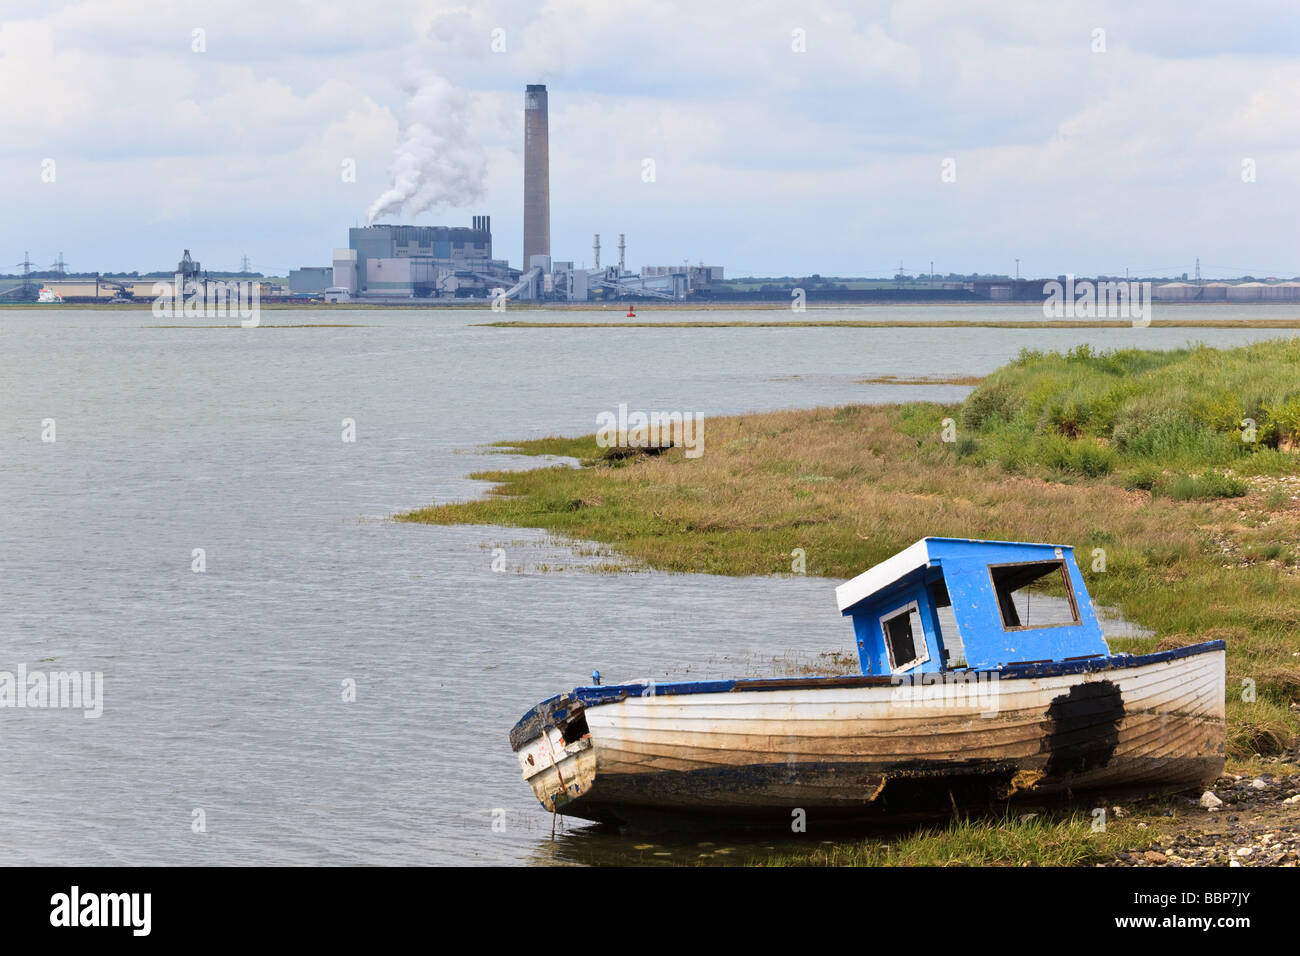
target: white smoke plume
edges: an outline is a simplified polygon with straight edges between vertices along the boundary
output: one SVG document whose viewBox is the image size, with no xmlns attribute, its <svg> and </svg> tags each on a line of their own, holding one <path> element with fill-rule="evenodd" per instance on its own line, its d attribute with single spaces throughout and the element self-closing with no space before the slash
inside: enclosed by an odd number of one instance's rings
<svg viewBox="0 0 1300 956">
<path fill-rule="evenodd" d="M 486 154 L 481 144 L 472 140 L 469 134 L 469 97 L 442 76 L 427 67 L 411 66 L 404 72 L 403 87 L 411 95 L 402 115 L 399 139 L 390 171 L 392 186 L 377 198 L 368 209 L 367 224 L 373 224 L 377 217 L 402 212 L 414 216 L 437 205 L 462 206 L 481 201 L 486 173 Z"/>
</svg>

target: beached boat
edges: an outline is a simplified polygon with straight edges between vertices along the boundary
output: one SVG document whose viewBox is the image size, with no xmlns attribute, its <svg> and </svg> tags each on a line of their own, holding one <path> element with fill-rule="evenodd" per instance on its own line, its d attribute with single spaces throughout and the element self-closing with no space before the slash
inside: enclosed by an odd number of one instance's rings
<svg viewBox="0 0 1300 956">
<path fill-rule="evenodd" d="M 509 738 L 527 780 L 544 809 L 600 822 L 631 823 L 694 815 L 726 822 L 789 823 L 799 809 L 810 819 L 906 818 L 1088 791 L 1178 790 L 1206 786 L 1221 773 L 1224 760 L 1225 654 L 1222 640 L 1141 655 L 1111 654 L 1071 548 L 1044 544 L 926 538 L 835 589 L 840 611 L 852 618 L 862 674 L 847 676 L 581 686 L 537 704 L 513 727 Z"/>
</svg>

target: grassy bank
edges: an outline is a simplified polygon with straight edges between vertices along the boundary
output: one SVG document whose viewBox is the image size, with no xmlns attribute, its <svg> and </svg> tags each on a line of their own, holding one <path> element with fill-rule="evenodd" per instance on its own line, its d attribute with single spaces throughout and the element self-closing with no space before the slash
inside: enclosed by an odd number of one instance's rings
<svg viewBox="0 0 1300 956">
<path fill-rule="evenodd" d="M 1076 866 L 1109 861 L 1122 850 L 1157 839 L 1168 827 L 1164 818 L 1153 818 L 1153 822 L 1134 818 L 1118 819 L 1108 816 L 1105 829 L 1094 830 L 1094 819 L 1090 811 L 1022 812 L 988 819 L 962 818 L 943 826 L 900 831 L 893 839 L 845 840 L 825 843 L 808 851 L 777 855 L 764 860 L 760 866 Z"/>
<path fill-rule="evenodd" d="M 1139 652 L 1219 637 L 1228 642 L 1230 752 L 1237 757 L 1278 752 L 1295 736 L 1299 721 L 1289 706 L 1300 697 L 1300 457 L 1293 449 L 1300 432 L 1300 338 L 1230 350 L 1029 353 L 985 379 L 962 405 L 852 406 L 708 419 L 703 456 L 687 459 L 679 449 L 611 461 L 590 435 L 509 444 L 523 453 L 577 457 L 585 466 L 476 473 L 496 485 L 485 500 L 419 509 L 401 520 L 434 523 L 479 523 L 532 527 L 601 542 L 655 568 L 731 575 L 790 573 L 793 549 L 804 549 L 808 573 L 845 580 L 926 535 L 1053 541 L 1075 546 L 1094 599 L 1155 632 L 1153 637 L 1116 640 L 1115 649 Z M 1254 419 L 1254 443 L 1242 442 L 1241 420 Z"/>
<path fill-rule="evenodd" d="M 790 574 L 793 549 L 804 549 L 808 573 L 847 579 L 927 534 L 1072 543 L 1094 599 L 1155 632 L 1151 637 L 1111 640 L 1112 649 L 1137 653 L 1215 638 L 1227 641 L 1229 764 L 1240 773 L 1257 773 L 1264 758 L 1294 743 L 1300 716 L 1290 708 L 1300 697 L 1300 396 L 1300 338 L 1230 350 L 1029 353 L 985 378 L 961 405 L 913 404 L 786 411 L 706 420 L 704 454 L 691 460 L 679 450 L 615 459 L 590 436 L 549 438 L 501 446 L 528 454 L 576 457 L 584 466 L 478 473 L 495 485 L 485 500 L 420 509 L 402 520 L 534 527 L 603 543 L 658 569 L 733 574 Z M 1054 812 L 1031 818 L 961 820 L 888 840 L 842 840 L 768 861 L 775 864 L 954 865 L 1088 865 L 1201 825 L 1184 813 L 1172 822 L 1157 803 L 1097 834 L 1087 812 Z M 1253 419 L 1252 442 L 1243 441 L 1242 420 Z"/>
</svg>

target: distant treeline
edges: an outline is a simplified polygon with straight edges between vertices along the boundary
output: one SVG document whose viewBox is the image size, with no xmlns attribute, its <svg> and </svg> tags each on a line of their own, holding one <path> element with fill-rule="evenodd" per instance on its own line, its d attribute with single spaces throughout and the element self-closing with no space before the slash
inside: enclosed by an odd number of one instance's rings
<svg viewBox="0 0 1300 956">
<path fill-rule="evenodd" d="M 71 280 L 92 281 L 97 277 L 105 279 L 133 279 L 170 278 L 175 275 L 175 270 L 141 273 L 137 271 L 125 272 L 59 272 L 54 269 L 28 272 L 27 278 L 31 280 Z M 203 273 L 213 279 L 226 278 L 266 278 L 262 272 L 218 272 L 214 271 Z M 20 280 L 25 277 L 20 273 L 12 274 L 0 273 L 0 280 Z"/>
</svg>

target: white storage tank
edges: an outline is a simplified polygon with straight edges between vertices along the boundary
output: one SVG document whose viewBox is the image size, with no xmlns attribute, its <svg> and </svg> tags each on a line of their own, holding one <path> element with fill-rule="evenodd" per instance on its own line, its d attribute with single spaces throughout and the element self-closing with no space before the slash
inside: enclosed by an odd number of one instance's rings
<svg viewBox="0 0 1300 956">
<path fill-rule="evenodd" d="M 1158 285 L 1153 289 L 1152 296 L 1154 300 L 1163 301 L 1188 301 L 1194 299 L 1198 287 L 1189 283 L 1177 282 L 1172 282 Z"/>
<path fill-rule="evenodd" d="M 1263 297 L 1263 290 L 1267 287 L 1263 282 L 1247 282 L 1228 286 L 1227 297 L 1228 301 L 1260 301 Z"/>
<path fill-rule="evenodd" d="M 1264 285 L 1261 296 L 1264 300 L 1275 301 L 1293 300 L 1300 296 L 1300 283 L 1292 282 L 1269 283 Z"/>
</svg>

